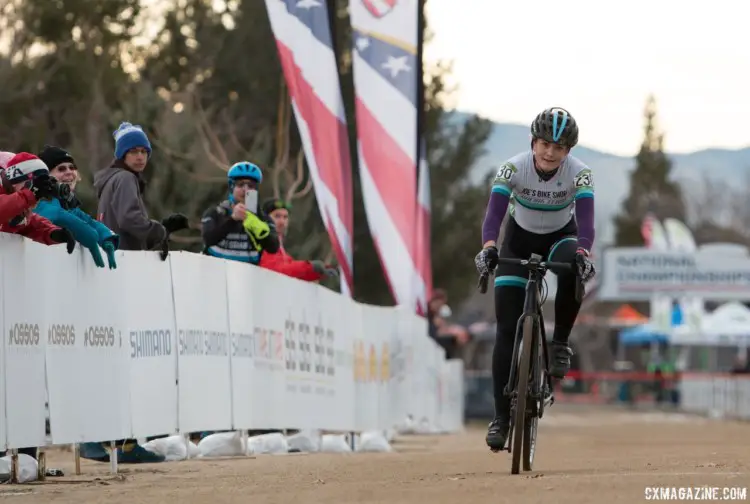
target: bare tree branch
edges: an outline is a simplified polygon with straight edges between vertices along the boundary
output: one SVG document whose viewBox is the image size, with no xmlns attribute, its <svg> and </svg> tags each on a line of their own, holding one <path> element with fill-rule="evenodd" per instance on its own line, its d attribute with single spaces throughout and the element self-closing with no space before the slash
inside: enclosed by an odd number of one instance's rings
<svg viewBox="0 0 750 504">
<path fill-rule="evenodd" d="M 300 186 L 304 179 L 304 153 L 302 149 L 300 149 L 297 156 L 296 163 L 296 176 L 294 180 L 287 191 L 287 200 L 292 201 L 290 200 L 294 199 L 297 193 L 297 188 Z"/>
<path fill-rule="evenodd" d="M 231 164 L 225 150 L 218 137 L 213 130 L 210 125 L 197 93 L 193 93 L 193 100 L 198 120 L 197 130 L 199 134 L 205 152 L 210 161 L 217 167 L 226 172 Z M 218 157 L 213 152 L 212 146 L 218 151 Z"/>
</svg>

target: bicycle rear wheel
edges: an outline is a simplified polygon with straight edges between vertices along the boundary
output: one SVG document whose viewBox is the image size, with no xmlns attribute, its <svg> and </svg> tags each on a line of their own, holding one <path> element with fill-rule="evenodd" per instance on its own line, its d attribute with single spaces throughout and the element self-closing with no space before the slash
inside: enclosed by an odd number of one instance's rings
<svg viewBox="0 0 750 504">
<path fill-rule="evenodd" d="M 517 377 L 516 402 L 513 435 L 512 458 L 512 465 L 511 470 L 512 474 L 518 474 L 520 469 L 523 448 L 526 428 L 526 401 L 528 393 L 529 375 L 531 360 L 533 336 L 533 317 L 527 316 L 524 320 L 523 324 L 522 335 L 521 356 L 517 372 Z"/>
</svg>

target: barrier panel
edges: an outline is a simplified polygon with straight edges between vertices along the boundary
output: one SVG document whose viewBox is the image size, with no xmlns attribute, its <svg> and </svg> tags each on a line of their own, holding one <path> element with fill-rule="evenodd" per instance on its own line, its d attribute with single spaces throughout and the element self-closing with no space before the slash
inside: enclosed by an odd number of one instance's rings
<svg viewBox="0 0 750 504">
<path fill-rule="evenodd" d="M 642 371 L 582 372 L 578 370 L 570 371 L 564 381 L 556 386 L 556 400 L 562 403 L 601 404 L 623 403 L 628 404 L 654 404 L 677 409 L 685 412 L 744 420 L 750 420 L 750 374 L 740 374 L 697 372 L 683 372 L 665 373 L 661 375 Z"/>
<path fill-rule="evenodd" d="M 138 271 L 139 275 L 129 274 L 121 275 L 120 291 L 123 295 L 119 302 L 121 313 L 123 341 L 128 362 L 130 390 L 130 409 L 133 439 L 147 437 L 155 432 L 170 433 L 178 431 L 178 387 L 177 362 L 179 349 L 175 324 L 171 274 L 171 261 L 162 262 L 156 254 L 145 252 L 128 252 L 118 257 L 118 264 L 126 271 Z"/>
<path fill-rule="evenodd" d="M 679 385 L 681 409 L 690 412 L 743 420 L 750 420 L 750 375 L 734 374 L 712 374 L 690 373 L 682 376 Z"/>
<path fill-rule="evenodd" d="M 41 308 L 48 294 L 43 285 L 49 273 L 42 251 L 46 252 L 43 245 L 19 239 L 13 240 L 3 240 L 3 311 L 5 315 L 5 376 L 23 378 L 10 381 L 12 385 L 5 390 L 5 406 L 9 412 L 23 411 L 24 415 L 8 415 L 6 427 L 9 448 L 18 448 L 46 443 L 44 425 L 46 414 L 44 405 L 46 397 L 45 380 L 45 359 L 47 327 L 42 318 L 46 313 Z"/>
<path fill-rule="evenodd" d="M 155 436 L 211 430 L 264 429 L 313 429 L 351 431 L 392 428 L 409 417 L 440 431 L 456 431 L 463 426 L 463 367 L 461 361 L 446 361 L 443 350 L 428 336 L 426 320 L 403 309 L 363 305 L 323 287 L 248 265 L 185 252 L 173 252 L 165 262 L 154 252 L 117 252 L 117 270 L 95 268 L 87 251 L 78 247 L 69 255 L 63 245 L 45 246 L 19 236 L 0 233 L 3 343 L 0 347 L 0 448 L 45 446 L 45 405 L 48 401 L 52 443 L 59 444 Z"/>
</svg>

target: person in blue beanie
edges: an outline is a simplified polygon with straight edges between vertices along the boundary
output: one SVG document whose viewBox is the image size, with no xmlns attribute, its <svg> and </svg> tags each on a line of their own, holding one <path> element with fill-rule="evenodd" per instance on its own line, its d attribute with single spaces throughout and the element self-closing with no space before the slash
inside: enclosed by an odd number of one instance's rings
<svg viewBox="0 0 750 504">
<path fill-rule="evenodd" d="M 119 236 L 111 231 L 108 227 L 94 219 L 80 209 L 80 202 L 75 196 L 75 187 L 81 179 L 74 158 L 66 151 L 59 147 L 47 145 L 38 155 L 48 168 L 51 176 L 70 188 L 70 192 L 67 198 L 60 197 L 41 200 L 34 209 L 36 213 L 48 219 L 58 226 L 69 230 L 77 241 L 89 250 L 97 267 L 106 267 L 100 249 L 105 251 L 109 268 L 114 270 L 116 266 L 115 252 L 119 245 Z"/>
<path fill-rule="evenodd" d="M 189 227 L 188 218 L 181 214 L 173 214 L 159 222 L 149 218 L 143 198 L 146 184 L 142 174 L 153 151 L 147 136 L 141 127 L 124 121 L 114 133 L 115 143 L 115 158 L 109 167 L 97 172 L 94 177 L 94 185 L 98 199 L 97 219 L 120 236 L 120 250 L 152 250 L 163 245 L 169 234 Z"/>
</svg>

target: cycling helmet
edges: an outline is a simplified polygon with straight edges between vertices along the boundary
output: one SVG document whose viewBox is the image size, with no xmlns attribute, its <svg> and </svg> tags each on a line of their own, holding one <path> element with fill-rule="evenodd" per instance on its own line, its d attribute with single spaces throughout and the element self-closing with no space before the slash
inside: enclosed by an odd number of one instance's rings
<svg viewBox="0 0 750 504">
<path fill-rule="evenodd" d="M 260 168 L 256 165 L 247 161 L 240 161 L 231 166 L 227 174 L 230 187 L 233 185 L 234 180 L 239 179 L 250 179 L 255 180 L 259 185 L 262 181 L 262 173 Z"/>
<path fill-rule="evenodd" d="M 575 146 L 578 142 L 579 131 L 576 121 L 570 113 L 564 109 L 559 107 L 553 107 L 545 110 L 539 114 L 531 124 L 531 133 L 534 139 L 540 138 L 546 141 L 571 148 Z"/>
</svg>

